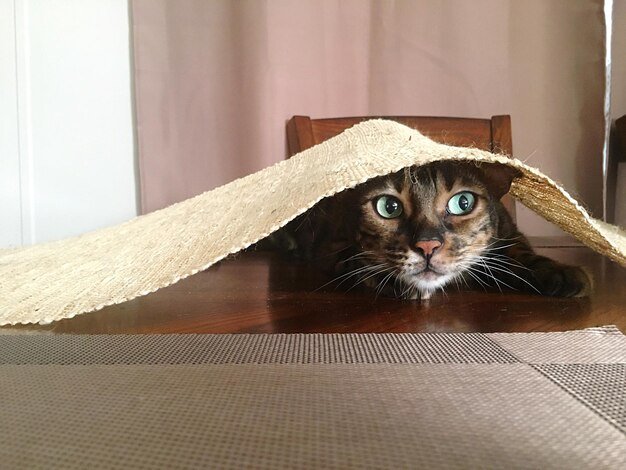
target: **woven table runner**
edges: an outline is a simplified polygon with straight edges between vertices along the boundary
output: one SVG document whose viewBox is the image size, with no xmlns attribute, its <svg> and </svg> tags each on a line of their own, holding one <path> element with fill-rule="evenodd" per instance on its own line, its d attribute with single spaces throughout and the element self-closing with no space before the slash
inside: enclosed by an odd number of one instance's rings
<svg viewBox="0 0 626 470">
<path fill-rule="evenodd" d="M 616 328 L 606 327 L 565 333 L 495 334 L 451 334 L 205 335 L 89 336 L 71 335 L 0 335 L 0 468 L 531 468 L 626 469 L 626 338 Z"/>
<path fill-rule="evenodd" d="M 436 143 L 414 130 L 393 121 L 373 120 L 361 123 L 324 142 L 270 167 L 195 197 L 121 224 L 74 238 L 13 250 L 0 250 L 0 325 L 49 322 L 96 310 L 153 292 L 205 269 L 216 262 L 253 244 L 286 224 L 321 200 L 380 175 L 388 174 L 413 165 L 423 165 L 438 161 L 469 161 L 479 165 L 500 165 L 502 170 L 516 172 L 509 191 L 516 199 L 598 252 L 626 267 L 626 231 L 592 218 L 578 202 L 548 176 L 518 160 L 472 148 L 454 147 Z"/>
</svg>

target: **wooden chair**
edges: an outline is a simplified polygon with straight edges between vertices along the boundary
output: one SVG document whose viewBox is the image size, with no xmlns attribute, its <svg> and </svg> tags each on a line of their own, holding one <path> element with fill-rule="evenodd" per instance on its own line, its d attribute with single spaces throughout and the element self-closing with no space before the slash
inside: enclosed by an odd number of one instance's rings
<svg viewBox="0 0 626 470">
<path fill-rule="evenodd" d="M 511 121 L 509 115 L 501 115 L 486 119 L 440 117 L 374 117 L 351 117 L 320 119 L 312 119 L 307 116 L 294 116 L 287 122 L 288 151 L 290 156 L 309 148 L 339 134 L 346 129 L 362 121 L 375 118 L 381 118 L 393 120 L 417 130 L 435 141 L 450 145 L 472 147 L 492 152 L 512 156 L 512 144 Z M 506 194 L 502 202 L 515 220 L 515 207 L 513 199 Z"/>
</svg>

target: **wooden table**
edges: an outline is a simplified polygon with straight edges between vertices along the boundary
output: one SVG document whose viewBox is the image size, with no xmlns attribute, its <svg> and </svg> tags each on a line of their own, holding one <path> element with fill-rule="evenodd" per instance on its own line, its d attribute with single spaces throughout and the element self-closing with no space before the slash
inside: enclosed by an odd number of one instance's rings
<svg viewBox="0 0 626 470">
<path fill-rule="evenodd" d="M 596 291 L 589 299 L 563 299 L 521 294 L 478 291 L 458 291 L 456 287 L 450 287 L 446 295 L 438 294 L 428 301 L 405 301 L 374 296 L 371 291 L 356 289 L 347 292 L 330 286 L 318 290 L 328 279 L 306 264 L 293 262 L 273 253 L 250 252 L 237 255 L 205 271 L 155 293 L 115 306 L 44 326 L 26 326 L 2 328 L 3 333 L 34 331 L 39 332 L 93 334 L 196 333 L 427 332 L 496 332 L 559 331 L 613 324 L 626 333 L 626 269 L 582 246 L 558 239 L 535 239 L 534 243 L 540 253 L 565 262 L 587 266 L 595 275 Z"/>
</svg>

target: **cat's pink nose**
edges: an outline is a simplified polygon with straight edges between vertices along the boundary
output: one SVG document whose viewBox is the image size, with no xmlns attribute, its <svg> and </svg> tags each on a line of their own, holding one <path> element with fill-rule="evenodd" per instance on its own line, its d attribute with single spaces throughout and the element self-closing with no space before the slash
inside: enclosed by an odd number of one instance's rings
<svg viewBox="0 0 626 470">
<path fill-rule="evenodd" d="M 442 243 L 438 240 L 434 239 L 432 240 L 421 240 L 416 243 L 415 246 L 422 251 L 424 255 L 428 257 L 432 256 L 435 251 L 436 250 L 441 247 Z"/>
</svg>

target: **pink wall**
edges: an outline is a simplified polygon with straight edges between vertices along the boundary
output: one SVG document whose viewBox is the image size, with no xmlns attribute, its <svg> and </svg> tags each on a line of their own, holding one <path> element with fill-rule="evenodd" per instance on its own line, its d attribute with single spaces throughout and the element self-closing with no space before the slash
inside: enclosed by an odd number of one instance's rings
<svg viewBox="0 0 626 470">
<path fill-rule="evenodd" d="M 432 115 L 478 117 L 512 114 L 515 156 L 543 170 L 581 198 L 596 215 L 601 216 L 604 67 L 602 0 L 453 1 L 275 0 L 220 0 L 202 1 L 132 0 L 138 134 L 143 212 L 151 211 L 199 193 L 285 158 L 285 121 L 296 113 L 320 117 L 359 115 Z M 559 234 L 558 230 L 523 208 L 518 212 L 521 227 L 531 235 Z"/>
</svg>

